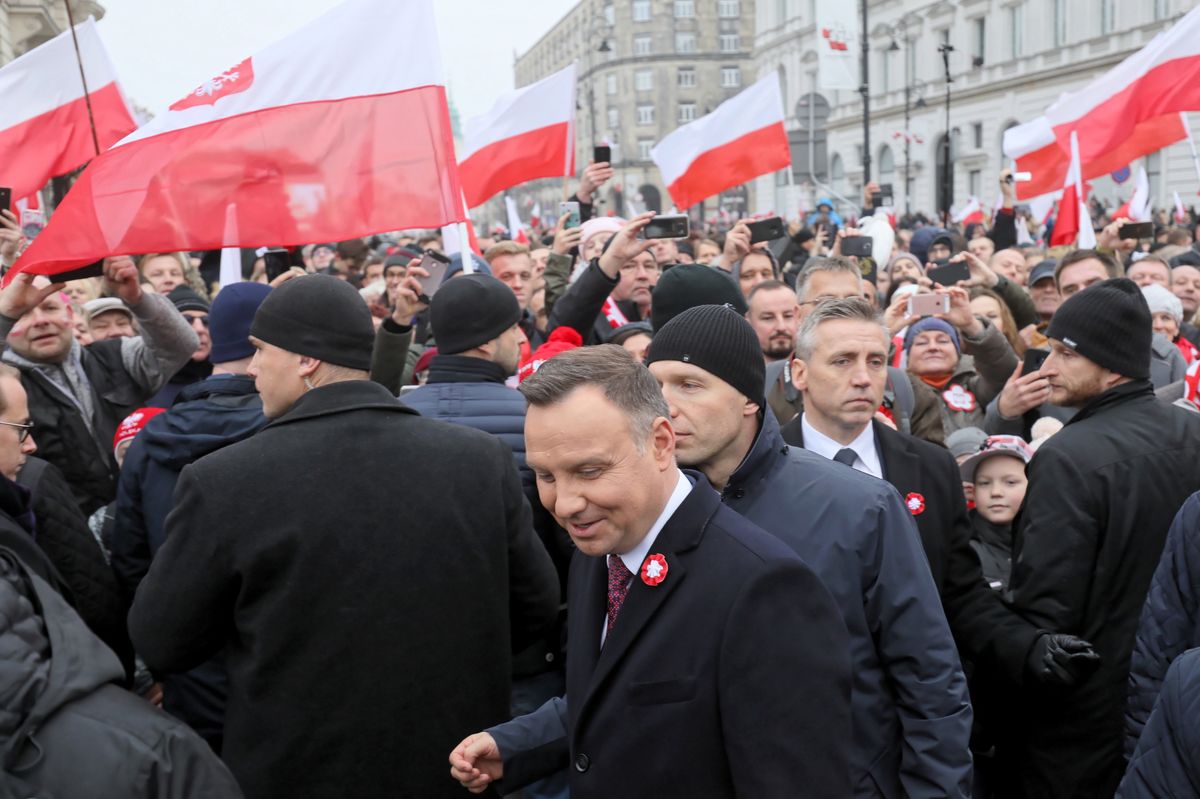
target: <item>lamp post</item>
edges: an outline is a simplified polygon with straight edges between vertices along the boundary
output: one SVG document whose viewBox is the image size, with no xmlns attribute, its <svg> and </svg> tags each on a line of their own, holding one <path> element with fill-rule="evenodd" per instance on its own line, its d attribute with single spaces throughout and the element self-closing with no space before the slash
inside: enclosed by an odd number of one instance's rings
<svg viewBox="0 0 1200 799">
<path fill-rule="evenodd" d="M 953 80 L 950 73 L 949 55 L 955 48 L 947 42 L 943 42 L 939 47 L 943 59 L 946 90 L 945 95 L 945 136 L 942 149 L 943 163 L 943 189 L 942 206 L 943 226 L 947 225 L 950 218 L 951 196 L 953 188 L 950 159 L 951 153 L 951 132 L 950 121 L 951 99 L 951 84 Z"/>
<path fill-rule="evenodd" d="M 863 173 L 863 187 L 867 185 L 871 179 L 870 112 L 869 89 L 869 52 L 868 29 L 868 0 L 861 0 L 861 79 L 860 92 L 862 100 L 863 115 L 863 155 L 862 159 Z"/>
<path fill-rule="evenodd" d="M 905 61 L 904 117 L 904 171 L 905 215 L 911 214 L 912 175 L 911 164 L 911 112 L 914 106 L 913 97 L 915 96 L 915 108 L 920 109 L 927 107 L 922 95 L 926 88 L 925 82 L 914 77 L 911 70 L 912 63 L 906 52 Z M 910 48 L 913 42 L 906 36 L 909 25 L 908 17 L 902 17 L 893 27 L 891 31 L 892 40 L 888 48 L 889 52 L 899 52 L 903 50 L 897 40 L 897 35 L 904 39 L 906 48 Z"/>
</svg>

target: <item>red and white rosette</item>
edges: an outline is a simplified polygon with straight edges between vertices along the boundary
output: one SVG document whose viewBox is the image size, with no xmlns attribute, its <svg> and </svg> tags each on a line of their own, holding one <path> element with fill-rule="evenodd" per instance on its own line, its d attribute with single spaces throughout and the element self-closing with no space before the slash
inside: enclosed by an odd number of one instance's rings
<svg viewBox="0 0 1200 799">
<path fill-rule="evenodd" d="M 978 408 L 977 400 L 974 394 L 959 384 L 954 384 L 942 393 L 942 398 L 950 409 L 954 411 L 965 412 L 969 413 L 974 411 Z"/>
<path fill-rule="evenodd" d="M 661 554 L 650 554 L 643 563 L 641 570 L 641 579 L 648 586 L 653 587 L 661 584 L 668 574 L 669 568 L 666 558 Z"/>
<path fill-rule="evenodd" d="M 925 500 L 922 494 L 914 492 L 907 494 L 905 500 L 905 504 L 911 514 L 915 516 L 923 513 L 926 508 Z"/>
</svg>

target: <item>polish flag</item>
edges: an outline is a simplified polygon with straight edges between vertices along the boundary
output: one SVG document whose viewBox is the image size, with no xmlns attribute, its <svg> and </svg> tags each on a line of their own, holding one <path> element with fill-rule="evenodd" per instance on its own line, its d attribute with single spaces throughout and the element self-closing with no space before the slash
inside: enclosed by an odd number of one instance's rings
<svg viewBox="0 0 1200 799">
<path fill-rule="evenodd" d="M 28 197 L 43 187 L 51 178 L 69 173 L 96 156 L 83 86 L 70 31 L 65 32 L 0 68 L 0 184 L 11 188 L 13 197 Z M 118 85 L 115 71 L 91 17 L 76 27 L 80 53 L 87 79 L 100 150 L 106 149 L 137 127 Z"/>
<path fill-rule="evenodd" d="M 1182 224 L 1186 218 L 1186 212 L 1182 201 L 1178 191 L 1174 191 L 1175 221 Z"/>
<path fill-rule="evenodd" d="M 1136 179 L 1134 192 L 1131 199 L 1118 208 L 1112 215 L 1111 219 L 1126 218 L 1139 222 L 1150 221 L 1151 217 L 1148 177 L 1143 166 L 1139 167 L 1139 171 Z"/>
<path fill-rule="evenodd" d="M 524 182 L 542 178 L 571 176 L 574 172 L 574 134 L 576 67 L 572 65 L 538 82 L 502 95 L 486 114 L 466 120 L 459 170 L 468 205 L 474 208 L 500 192 Z"/>
<path fill-rule="evenodd" d="M 1096 241 L 1090 217 L 1086 205 L 1086 196 L 1082 185 L 1079 148 L 1076 135 L 1072 133 L 1070 143 L 1072 156 L 1059 207 L 1059 212 L 1050 242 L 1051 246 L 1069 245 L 1074 244 L 1081 249 L 1089 249 L 1095 247 Z"/>
<path fill-rule="evenodd" d="M 90 163 L 44 230 L 9 273 L 64 274 L 110 255 L 264 246 L 293 246 L 403 229 L 435 228 L 464 218 L 431 0 L 348 0 L 311 23 L 206 82 Z M 331 47 L 329 43 L 357 41 L 365 29 L 379 34 L 382 40 L 407 42 L 404 48 Z"/>
<path fill-rule="evenodd" d="M 518 211 L 515 199 L 509 196 L 505 196 L 505 203 L 510 237 L 512 241 L 522 244 L 529 244 L 529 239 L 525 232 L 524 226 L 521 222 Z"/>
<path fill-rule="evenodd" d="M 1077 132 L 1083 180 L 1112 172 L 1143 156 L 1187 137 L 1180 112 L 1200 111 L 1200 8 L 1195 8 L 1140 50 L 1080 90 L 1064 95 L 1036 120 L 1007 130 L 1004 137 L 1004 153 L 1017 161 L 1017 170 L 1033 172 L 1033 180 L 1017 184 L 1018 197 L 1023 199 L 1054 190 L 1063 183 L 1069 165 L 1071 132 Z"/>
<path fill-rule="evenodd" d="M 773 72 L 717 107 L 713 112 L 677 129 L 665 137 L 651 149 L 651 158 L 659 168 L 676 207 L 687 208 L 723 191 L 757 177 L 789 166 L 791 162 L 789 145 L 784 125 L 785 116 L 778 76 Z"/>
<path fill-rule="evenodd" d="M 984 222 L 984 216 L 982 207 L 979 201 L 976 197 L 972 196 L 959 212 L 953 216 L 953 221 L 958 224 L 967 225 Z"/>
</svg>

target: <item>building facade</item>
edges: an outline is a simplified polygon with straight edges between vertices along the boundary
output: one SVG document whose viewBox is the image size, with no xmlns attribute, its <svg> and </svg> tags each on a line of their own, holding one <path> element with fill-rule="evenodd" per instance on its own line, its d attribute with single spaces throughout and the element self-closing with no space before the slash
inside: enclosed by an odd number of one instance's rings
<svg viewBox="0 0 1200 799">
<path fill-rule="evenodd" d="M 755 0 L 582 0 L 526 52 L 515 58 L 515 84 L 520 88 L 576 62 L 578 66 L 576 141 L 579 168 L 589 161 L 595 144 L 610 144 L 616 179 L 604 189 L 600 211 L 625 216 L 637 210 L 668 210 L 673 204 L 649 153 L 652 146 L 677 127 L 702 116 L 739 91 L 748 82 L 756 15 Z M 518 188 L 515 193 L 556 212 L 561 195 L 561 181 L 543 181 Z M 708 214 L 721 202 L 732 213 L 753 201 L 744 187 L 708 201 Z M 488 210 L 491 217 L 503 220 L 503 211 Z"/>
<path fill-rule="evenodd" d="M 62 0 L 23 0 L 19 2 L 0 2 L 0 65 L 8 62 L 65 31 L 69 26 L 66 8 Z M 90 15 L 98 20 L 104 16 L 104 7 L 92 0 L 72 0 L 71 8 L 77 23 L 84 21 Z"/>
<path fill-rule="evenodd" d="M 1040 116 L 1061 94 L 1081 88 L 1141 48 L 1197 4 L 1198 0 L 1025 0 L 870 0 L 868 13 L 870 132 L 870 178 L 893 186 L 897 209 L 933 214 L 941 205 L 944 180 L 941 147 L 949 128 L 951 149 L 949 185 L 954 209 L 973 196 L 989 209 L 998 197 L 998 174 L 1008 163 L 1001 152 L 1004 130 Z M 754 78 L 776 72 L 782 83 L 793 151 L 793 173 L 790 185 L 786 171 L 757 180 L 760 206 L 811 208 L 815 197 L 832 195 L 843 210 L 861 204 L 864 170 L 862 101 L 858 91 L 822 91 L 818 76 L 816 0 L 760 0 L 756 16 Z M 1181 142 L 1130 165 L 1146 167 L 1155 207 L 1170 206 L 1175 190 L 1191 205 L 1200 181 L 1188 142 Z M 1132 178 L 1120 185 L 1108 176 L 1091 181 L 1095 195 L 1118 205 L 1132 194 Z M 946 123 L 946 71 L 941 46 L 949 43 L 950 107 Z"/>
</svg>

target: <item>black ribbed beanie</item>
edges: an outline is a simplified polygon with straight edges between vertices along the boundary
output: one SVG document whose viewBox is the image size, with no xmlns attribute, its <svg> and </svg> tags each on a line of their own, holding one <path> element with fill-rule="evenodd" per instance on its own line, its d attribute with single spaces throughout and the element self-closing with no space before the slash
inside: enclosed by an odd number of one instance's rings
<svg viewBox="0 0 1200 799">
<path fill-rule="evenodd" d="M 369 371 L 375 332 L 371 314 L 358 292 L 347 282 L 328 275 L 314 274 L 291 279 L 274 288 L 259 306 L 250 329 L 250 335 L 287 351 L 345 367 Z"/>
<path fill-rule="evenodd" d="M 699 264 L 682 264 L 673 267 L 662 274 L 652 293 L 651 324 L 656 331 L 662 328 L 677 315 L 688 309 L 702 305 L 730 305 L 741 314 L 747 312 L 747 304 L 737 283 L 731 276 L 715 268 Z"/>
<path fill-rule="evenodd" d="M 1152 320 L 1148 305 L 1139 287 L 1128 278 L 1113 278 L 1093 285 L 1068 298 L 1053 315 L 1046 333 L 1047 337 L 1057 340 L 1100 366 L 1125 377 L 1140 379 L 1149 379 L 1152 341 Z"/>
<path fill-rule="evenodd" d="M 760 344 L 752 327 L 742 315 L 727 305 L 700 305 L 684 311 L 656 331 L 646 357 L 646 365 L 659 361 L 680 361 L 692 364 L 714 375 L 732 386 L 750 400 L 765 408 L 765 367 Z"/>
</svg>

